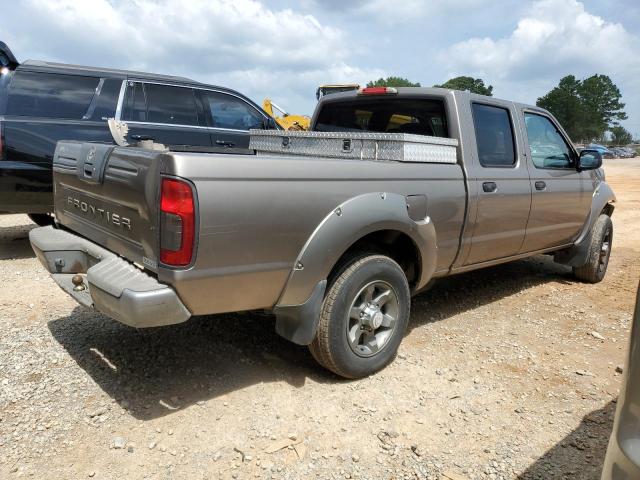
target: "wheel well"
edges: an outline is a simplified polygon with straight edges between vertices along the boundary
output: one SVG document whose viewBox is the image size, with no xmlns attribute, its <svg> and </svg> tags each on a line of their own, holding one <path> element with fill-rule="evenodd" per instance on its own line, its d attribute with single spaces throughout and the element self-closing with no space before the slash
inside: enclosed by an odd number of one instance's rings
<svg viewBox="0 0 640 480">
<path fill-rule="evenodd" d="M 342 255 L 335 264 L 328 277 L 329 285 L 337 275 L 338 276 L 345 266 L 353 257 L 366 253 L 378 253 L 388 256 L 398 263 L 407 277 L 408 282 L 411 288 L 415 286 L 420 278 L 421 268 L 419 249 L 410 237 L 404 233 L 396 230 L 383 230 L 371 233 L 361 238 L 351 245 Z"/>
<path fill-rule="evenodd" d="M 610 217 L 611 217 L 615 207 L 614 206 L 612 203 L 607 203 L 604 208 L 603 207 L 602 213 L 607 215 Z"/>
</svg>

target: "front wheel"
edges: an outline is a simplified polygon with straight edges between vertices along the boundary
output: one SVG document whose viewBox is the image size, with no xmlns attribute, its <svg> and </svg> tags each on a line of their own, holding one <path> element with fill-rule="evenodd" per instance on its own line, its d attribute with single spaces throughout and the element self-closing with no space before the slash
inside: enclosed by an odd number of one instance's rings
<svg viewBox="0 0 640 480">
<path fill-rule="evenodd" d="M 322 305 L 317 333 L 309 348 L 313 356 L 321 365 L 339 375 L 348 378 L 361 378 L 376 372 L 383 368 L 393 360 L 406 330 L 410 311 L 410 292 L 406 276 L 400 266 L 390 258 L 382 255 L 370 255 L 357 258 L 344 266 L 342 271 L 331 284 Z"/>
<path fill-rule="evenodd" d="M 579 267 L 573 267 L 574 276 L 578 279 L 590 283 L 597 283 L 603 280 L 607 269 L 610 257 L 613 237 L 613 227 L 611 219 L 608 215 L 601 214 L 595 223 L 592 229 L 587 263 Z"/>
</svg>

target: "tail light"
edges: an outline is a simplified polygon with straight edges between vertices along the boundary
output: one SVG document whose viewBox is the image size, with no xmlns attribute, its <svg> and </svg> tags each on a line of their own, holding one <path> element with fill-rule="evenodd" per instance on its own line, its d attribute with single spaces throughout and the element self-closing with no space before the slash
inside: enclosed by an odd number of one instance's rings
<svg viewBox="0 0 640 480">
<path fill-rule="evenodd" d="M 0 121 L 0 160 L 4 160 L 4 129 L 2 121 Z"/>
<path fill-rule="evenodd" d="M 360 89 L 358 93 L 361 95 L 375 95 L 394 94 L 398 93 L 397 89 L 392 87 L 366 87 Z"/>
<path fill-rule="evenodd" d="M 195 229 L 195 205 L 193 188 L 188 182 L 174 178 L 162 178 L 160 208 L 161 212 L 160 243 L 160 261 L 166 265 L 175 266 L 186 266 L 191 263 L 194 251 Z"/>
</svg>

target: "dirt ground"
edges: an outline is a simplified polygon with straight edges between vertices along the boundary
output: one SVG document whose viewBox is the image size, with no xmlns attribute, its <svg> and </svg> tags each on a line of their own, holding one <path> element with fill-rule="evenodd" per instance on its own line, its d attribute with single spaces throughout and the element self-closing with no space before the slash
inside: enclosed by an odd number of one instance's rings
<svg viewBox="0 0 640 480">
<path fill-rule="evenodd" d="M 598 479 L 612 423 L 621 376 L 615 370 L 625 359 L 634 297 L 640 273 L 640 159 L 606 161 L 607 178 L 618 195 L 613 252 L 606 279 L 596 286 L 574 281 L 569 268 L 554 264 L 549 257 L 538 257 L 446 279 L 413 300 L 411 324 L 396 361 L 378 375 L 359 381 L 343 381 L 318 367 L 306 349 L 289 343 L 275 334 L 273 317 L 256 314 L 238 314 L 196 318 L 175 327 L 138 331 L 80 307 L 54 284 L 32 253 L 26 236 L 33 225 L 22 214 L 0 218 L 0 478 L 66 479 L 343 478 L 380 479 Z"/>
</svg>

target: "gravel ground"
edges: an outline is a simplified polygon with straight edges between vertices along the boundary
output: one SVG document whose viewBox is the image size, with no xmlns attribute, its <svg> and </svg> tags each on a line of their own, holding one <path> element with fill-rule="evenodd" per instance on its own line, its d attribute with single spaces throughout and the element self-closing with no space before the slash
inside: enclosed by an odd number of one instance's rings
<svg viewBox="0 0 640 480">
<path fill-rule="evenodd" d="M 554 264 L 549 257 L 538 257 L 446 279 L 413 300 L 411 324 L 396 361 L 378 375 L 359 381 L 344 381 L 318 368 L 306 350 L 276 336 L 273 317 L 251 313 L 197 318 L 178 326 L 138 331 L 82 308 L 58 289 L 33 256 L 26 238 L 31 225 L 25 215 L 0 216 L 0 439 L 0 478 L 103 479 L 298 478 L 423 479 L 598 479 L 611 426 L 621 377 L 616 369 L 624 360 L 640 263 L 640 159 L 607 161 L 606 172 L 620 200 L 614 215 L 616 234 L 608 275 L 600 285 L 585 285 L 572 280 L 569 268 Z"/>
</svg>

